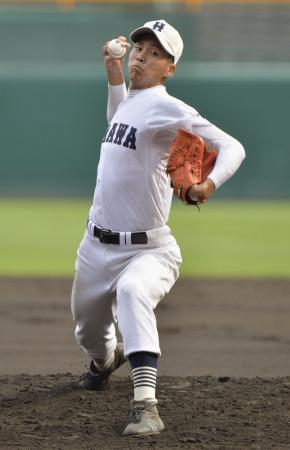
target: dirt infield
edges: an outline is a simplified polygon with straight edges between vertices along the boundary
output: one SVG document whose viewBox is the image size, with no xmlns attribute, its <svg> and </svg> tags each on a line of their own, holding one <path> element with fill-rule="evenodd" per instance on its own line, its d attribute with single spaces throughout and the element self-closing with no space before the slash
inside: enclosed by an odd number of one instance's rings
<svg viewBox="0 0 290 450">
<path fill-rule="evenodd" d="M 69 306 L 71 280 L 26 280 L 1 278 L 0 283 L 0 328 L 3 337 L 0 342 L 0 389 L 1 397 L 0 420 L 0 449 L 7 449 L 134 449 L 138 448 L 212 450 L 249 450 L 290 449 L 290 329 L 289 324 L 290 302 L 290 280 L 231 280 L 184 280 L 178 282 L 168 297 L 161 302 L 157 312 L 163 354 L 160 360 L 158 386 L 159 409 L 167 428 L 159 437 L 133 438 L 120 438 L 120 431 L 124 422 L 132 391 L 128 368 L 122 367 L 113 378 L 111 390 L 99 393 L 84 391 L 77 387 L 78 376 L 85 370 L 88 360 L 75 344 Z"/>
<path fill-rule="evenodd" d="M 158 436 L 150 436 L 141 438 L 119 437 L 126 416 L 131 387 L 128 379 L 113 379 L 111 390 L 98 393 L 81 390 L 75 386 L 77 378 L 69 374 L 45 376 L 1 376 L 1 449 L 86 449 L 95 450 L 116 449 L 141 449 L 244 450 L 252 449 L 267 450 L 271 449 L 284 450 L 290 448 L 290 413 L 289 409 L 290 393 L 290 377 L 276 380 L 252 379 L 220 379 L 209 377 L 161 377 L 159 381 L 158 395 L 160 402 L 159 410 L 166 425 L 166 430 Z"/>
</svg>

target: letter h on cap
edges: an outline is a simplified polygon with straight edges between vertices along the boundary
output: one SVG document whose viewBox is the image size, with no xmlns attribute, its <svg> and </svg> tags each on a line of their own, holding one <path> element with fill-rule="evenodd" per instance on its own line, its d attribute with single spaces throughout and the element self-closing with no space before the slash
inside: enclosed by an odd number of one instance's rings
<svg viewBox="0 0 290 450">
<path fill-rule="evenodd" d="M 157 31 L 161 32 L 165 26 L 165 24 L 157 21 L 153 26 L 154 31 L 155 30 L 159 30 Z"/>
</svg>

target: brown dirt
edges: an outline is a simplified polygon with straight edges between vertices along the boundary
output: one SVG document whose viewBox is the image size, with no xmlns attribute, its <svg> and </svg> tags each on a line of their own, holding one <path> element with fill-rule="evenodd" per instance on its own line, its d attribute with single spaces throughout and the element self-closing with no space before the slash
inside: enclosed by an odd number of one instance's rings
<svg viewBox="0 0 290 450">
<path fill-rule="evenodd" d="M 290 393 L 290 378 L 267 380 L 259 378 L 250 379 L 237 378 L 222 382 L 212 377 L 160 377 L 158 395 L 160 402 L 159 410 L 168 428 L 157 437 L 133 438 L 120 438 L 120 431 L 126 416 L 131 387 L 128 379 L 113 379 L 110 391 L 97 393 L 81 390 L 75 386 L 77 378 L 69 373 L 45 376 L 36 375 L 8 376 L 1 377 L 1 390 L 2 398 L 1 417 L 2 449 L 10 448 L 17 449 L 122 449 L 150 448 L 161 449 L 207 449 L 234 450 L 259 449 L 263 450 L 276 449 L 282 450 L 290 448 L 290 413 L 289 409 Z"/>
<path fill-rule="evenodd" d="M 290 338 L 289 316 L 290 280 L 230 280 L 184 280 L 178 282 L 168 297 L 160 305 L 157 312 L 163 354 L 160 360 L 158 387 L 159 409 L 167 429 L 157 437 L 125 438 L 120 437 L 132 391 L 128 368 L 124 367 L 113 377 L 111 390 L 99 393 L 80 390 L 77 386 L 78 377 L 88 362 L 75 343 L 69 308 L 70 280 L 32 280 L 0 279 L 0 326 L 2 337 L 0 344 L 0 391 L 1 395 L 0 414 L 0 449 L 7 449 L 128 449 L 145 448 L 149 449 L 236 450 L 283 450 L 290 449 L 290 360 L 289 356 Z"/>
</svg>

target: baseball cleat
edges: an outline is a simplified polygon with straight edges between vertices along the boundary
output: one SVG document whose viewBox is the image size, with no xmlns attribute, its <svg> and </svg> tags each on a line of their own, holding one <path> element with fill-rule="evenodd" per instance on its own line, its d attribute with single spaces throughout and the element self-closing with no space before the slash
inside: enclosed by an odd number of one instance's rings
<svg viewBox="0 0 290 450">
<path fill-rule="evenodd" d="M 98 369 L 95 365 L 93 360 L 91 361 L 90 366 L 90 370 L 86 373 L 81 376 L 77 385 L 85 389 L 98 391 L 107 389 L 110 387 L 109 382 L 109 378 L 112 373 L 118 369 L 121 365 L 125 363 L 126 359 L 124 355 L 124 348 L 122 343 L 118 343 L 115 352 L 114 359 L 110 367 L 102 371 L 98 370 Z"/>
<path fill-rule="evenodd" d="M 128 423 L 123 432 L 122 436 L 136 435 L 140 436 L 145 435 L 151 435 L 158 434 L 163 431 L 165 427 L 159 415 L 158 410 L 156 406 L 158 402 L 154 399 L 145 399 L 141 401 L 137 401 L 131 400 L 130 405 L 130 410 L 128 416 Z"/>
</svg>

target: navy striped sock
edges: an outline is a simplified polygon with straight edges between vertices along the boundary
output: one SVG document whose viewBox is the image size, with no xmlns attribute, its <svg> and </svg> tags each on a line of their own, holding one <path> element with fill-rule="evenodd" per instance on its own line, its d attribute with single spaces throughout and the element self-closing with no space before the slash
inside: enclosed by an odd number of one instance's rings
<svg viewBox="0 0 290 450">
<path fill-rule="evenodd" d="M 136 353 L 129 355 L 128 358 L 132 369 L 132 373 L 134 389 L 134 400 L 142 400 L 146 398 L 155 399 L 156 382 L 157 372 L 157 363 L 158 355 L 153 353 L 145 352 L 136 352 Z"/>
</svg>

